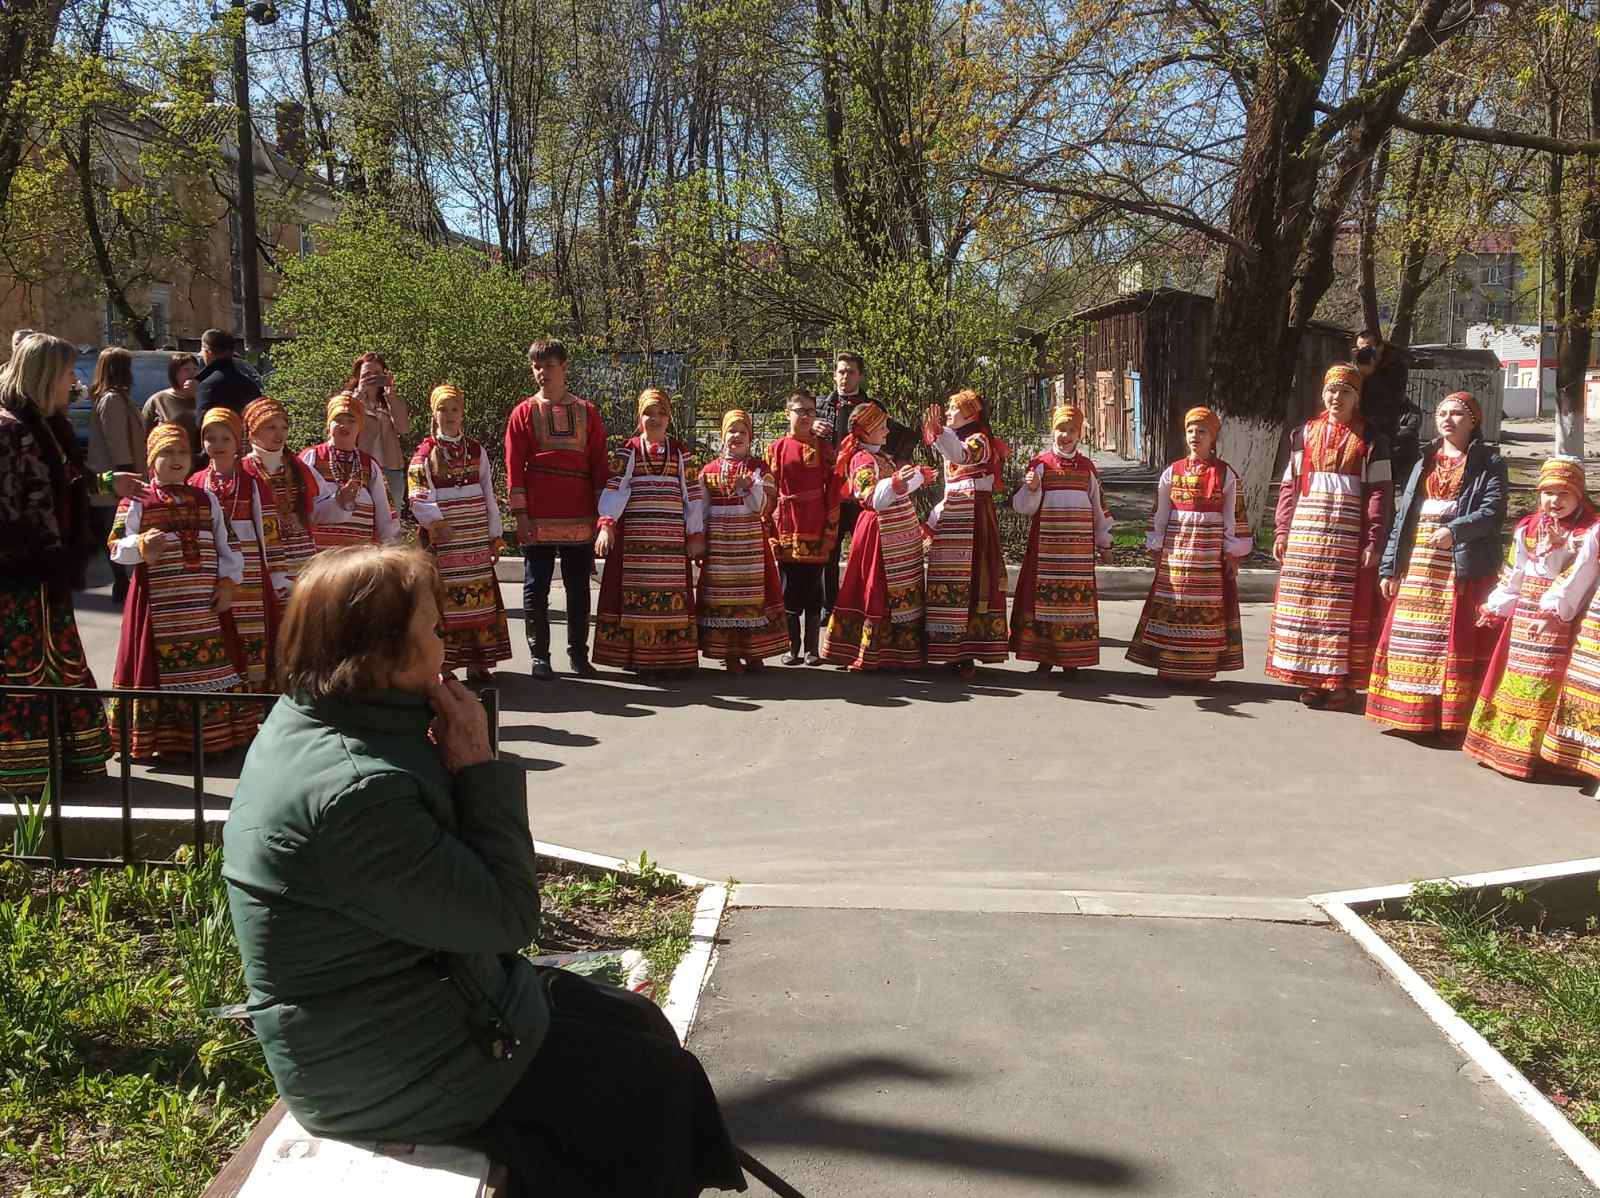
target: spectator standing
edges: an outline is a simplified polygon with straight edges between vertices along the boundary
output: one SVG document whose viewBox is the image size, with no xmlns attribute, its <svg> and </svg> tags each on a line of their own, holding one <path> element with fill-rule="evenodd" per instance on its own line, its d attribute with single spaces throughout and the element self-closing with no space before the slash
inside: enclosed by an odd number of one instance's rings
<svg viewBox="0 0 1600 1198">
<path fill-rule="evenodd" d="M 357 446 L 374 459 L 383 470 L 396 515 L 405 504 L 407 491 L 407 462 L 400 439 L 410 434 L 409 412 L 395 389 L 395 380 L 382 355 L 369 351 L 356 359 L 344 388 L 361 402 L 366 412 Z"/>
<path fill-rule="evenodd" d="M 836 453 L 851 427 L 851 415 L 858 405 L 871 405 L 889 414 L 862 389 L 865 367 L 863 356 L 851 351 L 842 351 L 835 356 L 834 388 L 817 402 L 813 430 L 816 437 Z M 899 465 L 909 462 L 916 445 L 916 431 L 888 418 L 884 455 Z M 839 591 L 842 534 L 832 545 L 823 573 L 823 601 L 822 624 L 826 627 Z M 842 490 L 839 530 L 853 529 L 861 509 L 852 497 L 851 489 L 846 485 Z"/>
<path fill-rule="evenodd" d="M 201 370 L 200 362 L 192 353 L 181 352 L 170 355 L 167 371 L 169 387 L 153 394 L 145 401 L 141 414 L 146 435 L 162 422 L 177 423 L 189 433 L 192 451 L 199 451 L 200 441 L 196 412 L 197 392 L 196 384 Z"/>
<path fill-rule="evenodd" d="M 1384 434 L 1389 441 L 1395 480 L 1402 485 L 1421 456 L 1421 411 L 1409 400 L 1407 392 L 1409 365 L 1405 350 L 1385 342 L 1375 329 L 1367 329 L 1358 334 L 1352 358 L 1363 378 L 1361 389 L 1361 413 L 1369 427 Z"/>
<path fill-rule="evenodd" d="M 549 591 L 558 556 L 566 598 L 568 646 L 572 672 L 582 675 L 592 674 L 588 651 L 590 588 L 598 514 L 596 502 L 610 475 L 605 428 L 597 407 L 567 390 L 567 352 L 560 340 L 540 338 L 528 348 L 529 365 L 540 390 L 513 409 L 505 434 L 506 478 L 519 546 L 525 559 L 524 610 L 533 677 L 543 681 L 554 677 L 550 657 Z"/>
<path fill-rule="evenodd" d="M 202 336 L 201 358 L 203 366 L 196 383 L 196 423 L 203 424 L 206 413 L 213 407 L 225 407 L 241 415 L 248 404 L 262 394 L 258 377 L 235 359 L 237 341 L 231 333 L 217 329 L 207 329 Z M 203 454 L 198 466 L 205 465 Z"/>
<path fill-rule="evenodd" d="M 87 507 L 81 500 L 81 473 L 56 432 L 54 418 L 65 406 L 71 393 L 76 349 L 67 341 L 34 333 L 17 344 L 7 365 L 0 369 L 0 625 L 7 633 L 6 651 L 0 655 L 0 681 L 22 685 L 93 688 L 96 684 L 87 662 L 75 620 L 72 592 L 94 547 Z M 0 789 L 18 794 L 37 794 L 45 785 L 50 757 L 48 704 L 37 698 L 0 699 Z M 103 775 L 111 747 L 104 708 L 99 698 L 87 694 L 80 699 L 63 698 L 57 706 L 61 760 L 68 779 Z M 109 489 L 114 482 L 125 493 L 133 493 L 137 478 L 98 480 Z"/>
<path fill-rule="evenodd" d="M 99 355 L 90 389 L 93 402 L 87 461 L 89 469 L 97 474 L 109 471 L 143 473 L 146 459 L 146 429 L 131 400 L 132 374 L 132 355 L 122 347 L 107 347 Z M 103 543 L 110 531 L 115 516 L 116 496 L 97 493 L 91 500 L 92 524 L 96 538 Z M 127 597 L 130 571 L 113 560 L 111 564 L 113 576 L 112 599 L 119 604 Z"/>
</svg>

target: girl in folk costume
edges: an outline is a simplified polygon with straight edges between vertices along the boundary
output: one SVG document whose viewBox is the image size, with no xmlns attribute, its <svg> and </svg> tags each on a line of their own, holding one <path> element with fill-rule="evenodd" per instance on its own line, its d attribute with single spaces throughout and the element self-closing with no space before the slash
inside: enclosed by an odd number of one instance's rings
<svg viewBox="0 0 1600 1198">
<path fill-rule="evenodd" d="M 1441 399 L 1435 414 L 1439 439 L 1427 447 L 1408 479 L 1379 569 L 1383 597 L 1393 601 L 1375 652 L 1366 708 L 1367 718 L 1387 727 L 1411 733 L 1464 733 L 1494 640 L 1478 623 L 1478 611 L 1493 587 L 1500 560 L 1499 534 L 1506 510 L 1507 465 L 1481 438 L 1479 405 L 1469 393 L 1459 392 Z"/>
<path fill-rule="evenodd" d="M 243 574 L 243 562 L 229 544 L 228 527 L 220 504 L 211 492 L 186 484 L 192 462 L 189 434 L 178 424 L 162 424 L 150 433 L 147 444 L 150 483 L 139 496 L 121 502 L 110 538 L 111 557 L 134 571 L 125 609 L 113 683 L 115 687 L 224 694 L 246 692 L 234 646 L 229 644 L 221 619 L 232 603 Z M 130 758 L 140 761 L 192 753 L 192 709 L 189 705 L 135 698 L 130 711 Z M 246 744 L 253 738 L 261 713 L 253 703 L 206 702 L 200 708 L 204 751 L 221 751 Z"/>
<path fill-rule="evenodd" d="M 1585 609 L 1600 573 L 1596 513 L 1585 493 L 1583 463 L 1575 458 L 1550 458 L 1542 465 L 1539 478 L 1539 508 L 1517 524 L 1507 565 L 1479 612 L 1482 623 L 1505 622 L 1474 707 L 1463 747 L 1468 754 L 1505 775 L 1530 778 L 1540 764 L 1542 743 L 1553 718 L 1573 646 L 1573 620 Z"/>
<path fill-rule="evenodd" d="M 1540 757 L 1554 767 L 1600 778 L 1600 590 L 1596 590 L 1588 603 L 1579 626 L 1554 711 L 1540 747 Z M 1600 527 L 1591 535 L 1600 539 Z"/>
<path fill-rule="evenodd" d="M 289 426 L 287 412 L 279 401 L 263 396 L 246 405 L 242 418 L 252 449 L 239 461 L 242 470 L 271 490 L 276 520 L 276 541 L 267 543 L 271 575 L 282 577 L 289 588 L 318 549 L 310 531 L 315 525 L 343 521 L 346 511 L 337 502 L 337 489 L 298 459 L 284 451 Z"/>
<path fill-rule="evenodd" d="M 188 478 L 189 485 L 211 493 L 222 512 L 229 550 L 241 560 L 241 574 L 229 607 L 222 615 L 223 628 L 238 654 L 249 691 L 259 692 L 273 690 L 272 645 L 277 624 L 288 595 L 289 579 L 277 568 L 277 517 L 272 488 L 239 465 L 238 454 L 245 436 L 239 415 L 221 406 L 208 409 L 201 426 L 201 438 L 209 460 L 207 467 Z"/>
<path fill-rule="evenodd" d="M 357 446 L 365 414 L 363 405 L 346 392 L 329 399 L 326 409 L 327 441 L 302 451 L 301 460 L 325 482 L 334 486 L 337 504 L 346 513 L 343 521 L 313 524 L 312 535 L 318 549 L 393 541 L 400 530 L 391 506 L 383 470 L 375 459 Z"/>
<path fill-rule="evenodd" d="M 781 662 L 786 665 L 820 665 L 819 644 L 822 606 L 824 601 L 823 573 L 839 535 L 840 497 L 833 450 L 812 428 L 817 402 L 807 391 L 797 390 L 789 395 L 786 405 L 790 433 L 768 447 L 767 462 L 776 490 L 776 504 L 770 520 L 771 544 L 782 583 L 789 647 Z"/>
<path fill-rule="evenodd" d="M 1005 600 L 1006 573 L 992 493 L 1008 448 L 989 430 L 977 392 L 966 388 L 949 397 L 949 417 L 939 405 L 931 405 L 924 417 L 924 441 L 945 460 L 945 495 L 931 513 L 932 541 L 927 553 L 926 628 L 929 663 L 953 665 L 965 680 L 974 676 L 977 662 L 1002 663 L 1009 653 Z"/>
<path fill-rule="evenodd" d="M 691 562 L 705 556 L 701 486 L 689 465 L 686 448 L 667 435 L 671 416 L 670 397 L 658 387 L 643 390 L 638 401 L 640 432 L 630 439 L 612 465 L 612 474 L 600 498 L 595 554 L 605 560 L 595 632 L 593 661 L 648 673 L 696 666 L 698 653 Z"/>
<path fill-rule="evenodd" d="M 700 484 L 704 494 L 705 556 L 699 580 L 697 621 L 702 655 L 723 661 L 730 673 L 761 668 L 764 658 L 781 654 L 788 645 L 781 585 L 763 523 L 763 513 L 774 505 L 772 482 L 761 459 L 751 454 L 752 426 L 748 413 L 733 408 L 722 419 L 722 455 L 700 471 Z"/>
<path fill-rule="evenodd" d="M 1266 675 L 1302 686 L 1300 698 L 1308 707 L 1343 706 L 1367 683 L 1378 622 L 1377 565 L 1387 534 L 1392 485 L 1388 439 L 1365 424 L 1359 409 L 1361 376 L 1356 366 L 1337 364 L 1326 371 L 1322 397 L 1326 411 L 1290 434 L 1290 458 L 1277 499 L 1274 557 L 1282 564 L 1270 629 Z"/>
<path fill-rule="evenodd" d="M 1156 669 L 1160 678 L 1189 683 L 1210 681 L 1218 672 L 1242 670 L 1244 661 L 1237 581 L 1237 561 L 1251 553 L 1253 543 L 1246 517 L 1239 475 L 1214 453 L 1221 420 L 1210 408 L 1196 407 L 1185 413 L 1185 436 L 1190 454 L 1165 469 L 1158 483 L 1158 505 L 1145 547 L 1156 557 L 1155 577 L 1126 655 L 1130 661 Z"/>
<path fill-rule="evenodd" d="M 914 668 L 927 664 L 924 622 L 923 528 L 911 500 L 912 493 L 938 476 L 931 467 L 909 465 L 899 468 L 882 452 L 889 429 L 886 414 L 875 404 L 861 404 L 852 410 L 849 433 L 841 444 L 835 470 L 842 470 L 850 496 L 861 506 L 853 531 L 848 565 L 827 628 L 823 659 L 858 671 L 897 667 Z"/>
<path fill-rule="evenodd" d="M 437 561 L 447 600 L 441 613 L 446 669 L 466 669 L 469 681 L 485 681 L 496 664 L 511 657 L 507 618 L 495 572 L 497 549 L 503 530 L 487 454 L 482 445 L 464 432 L 464 399 L 459 388 L 446 383 L 433 389 L 429 401 L 433 421 L 431 434 L 420 443 L 409 465 L 408 496 L 412 510 Z"/>
<path fill-rule="evenodd" d="M 1102 560 L 1110 561 L 1112 522 L 1105 510 L 1103 492 L 1096 468 L 1078 449 L 1083 427 L 1083 414 L 1075 405 L 1058 405 L 1052 416 L 1052 448 L 1030 460 L 1024 483 L 1011 499 L 1015 512 L 1032 518 L 1029 539 L 1012 606 L 1010 652 L 1020 660 L 1036 662 L 1040 674 L 1057 665 L 1068 672 L 1099 662 L 1098 607 L 1095 562 L 1097 549 Z"/>
</svg>

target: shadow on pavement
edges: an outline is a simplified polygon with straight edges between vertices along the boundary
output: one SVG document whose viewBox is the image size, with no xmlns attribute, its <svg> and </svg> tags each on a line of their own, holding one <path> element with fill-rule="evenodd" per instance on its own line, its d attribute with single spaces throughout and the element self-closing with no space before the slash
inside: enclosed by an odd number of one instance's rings
<svg viewBox="0 0 1600 1198">
<path fill-rule="evenodd" d="M 1060 1183 L 1063 1189 L 1090 1186 L 1109 1189 L 1131 1187 L 1141 1180 L 1137 1166 L 1105 1154 L 1072 1150 L 1034 1141 L 1001 1138 L 908 1123 L 852 1118 L 831 1114 L 813 1104 L 830 1089 L 888 1082 L 913 1082 L 942 1087 L 967 1080 L 972 1076 L 894 1056 L 860 1055 L 827 1062 L 784 1081 L 747 1091 L 734 1091 L 719 1098 L 735 1141 L 753 1147 L 790 1146 L 814 1152 L 887 1158 L 994 1175 L 1046 1179 Z"/>
<path fill-rule="evenodd" d="M 1256 718 L 1240 707 L 1265 704 L 1277 705 L 1294 699 L 1295 690 L 1282 684 L 1251 681 L 1224 676 L 1209 683 L 1181 687 L 1160 679 L 1155 674 L 1103 669 L 1084 669 L 1068 680 L 1053 674 L 1038 677 L 1041 688 L 1057 689 L 1062 697 L 1096 703 L 1147 709 L 1151 706 L 1139 699 L 1191 698 L 1197 708 L 1215 714 L 1243 718 Z"/>
<path fill-rule="evenodd" d="M 786 667 L 771 665 L 758 672 L 735 675 L 713 666 L 653 680 L 603 667 L 592 679 L 565 675 L 543 684 L 523 675 L 498 675 L 496 682 L 503 711 L 551 714 L 579 711 L 622 717 L 647 716 L 660 709 L 690 706 L 729 711 L 757 711 L 759 702 L 828 700 L 866 706 L 902 707 L 917 703 L 956 703 L 979 697 L 1019 695 L 1023 692 L 997 680 L 1015 681 L 1015 674 L 979 669 L 972 682 L 961 682 L 952 672 L 937 668 L 910 674 L 882 673 L 852 674 L 834 667 Z"/>
</svg>

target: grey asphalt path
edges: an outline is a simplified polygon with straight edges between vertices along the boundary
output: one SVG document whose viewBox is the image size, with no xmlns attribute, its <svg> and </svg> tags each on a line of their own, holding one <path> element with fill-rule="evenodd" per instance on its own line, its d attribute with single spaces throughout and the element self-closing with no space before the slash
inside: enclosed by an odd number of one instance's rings
<svg viewBox="0 0 1600 1198">
<path fill-rule="evenodd" d="M 1140 1198 L 1452 1198 L 1567 1197 L 1591 1192 L 1535 1126 L 1437 1034 L 1425 1017 L 1345 936 L 1330 928 L 1239 922 L 883 911 L 740 910 L 728 919 L 722 953 L 691 1042 L 719 1088 L 734 1137 L 810 1197 L 1136 1195 Z"/>
<path fill-rule="evenodd" d="M 731 676 L 714 666 L 689 677 L 650 685 L 614 671 L 538 685 L 528 678 L 517 587 L 507 585 L 517 659 L 500 675 L 503 751 L 527 763 L 532 824 L 539 839 L 629 858 L 642 851 L 692 874 L 767 884 L 878 887 L 866 905 L 918 905 L 880 892 L 938 887 L 973 890 L 1129 892 L 1270 899 L 1587 855 L 1600 840 L 1600 805 L 1575 785 L 1515 783 L 1450 752 L 1382 733 L 1355 713 L 1311 712 L 1260 672 L 1268 606 L 1245 607 L 1247 670 L 1196 692 L 1174 692 L 1121 658 L 1141 606 L 1132 600 L 1102 604 L 1102 666 L 1070 681 L 1037 678 L 1025 663 L 983 668 L 970 686 L 941 671 L 903 676 L 852 676 L 833 668 L 771 667 L 759 675 Z M 91 594 L 78 616 L 98 678 L 110 680 L 119 618 Z M 142 781 L 139 794 L 187 803 L 188 774 L 178 768 Z M 239 758 L 217 760 L 216 794 L 228 795 Z"/>
</svg>

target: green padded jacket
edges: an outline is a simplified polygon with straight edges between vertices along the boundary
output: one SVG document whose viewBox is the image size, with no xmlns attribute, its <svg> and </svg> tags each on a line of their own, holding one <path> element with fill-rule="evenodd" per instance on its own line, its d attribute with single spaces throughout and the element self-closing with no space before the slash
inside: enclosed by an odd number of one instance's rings
<svg viewBox="0 0 1600 1198">
<path fill-rule="evenodd" d="M 539 913 L 538 882 L 521 769 L 495 760 L 449 774 L 426 736 L 433 713 L 425 698 L 400 691 L 371 691 L 309 704 L 282 697 L 265 721 L 247 756 L 225 828 L 223 870 L 249 988 L 249 1011 L 280 1094 L 297 1120 L 311 1132 L 343 1138 L 432 1142 L 457 1138 L 481 1125 L 512 1089 L 542 1041 L 550 1015 L 536 969 L 517 953 L 535 937 Z"/>
</svg>

